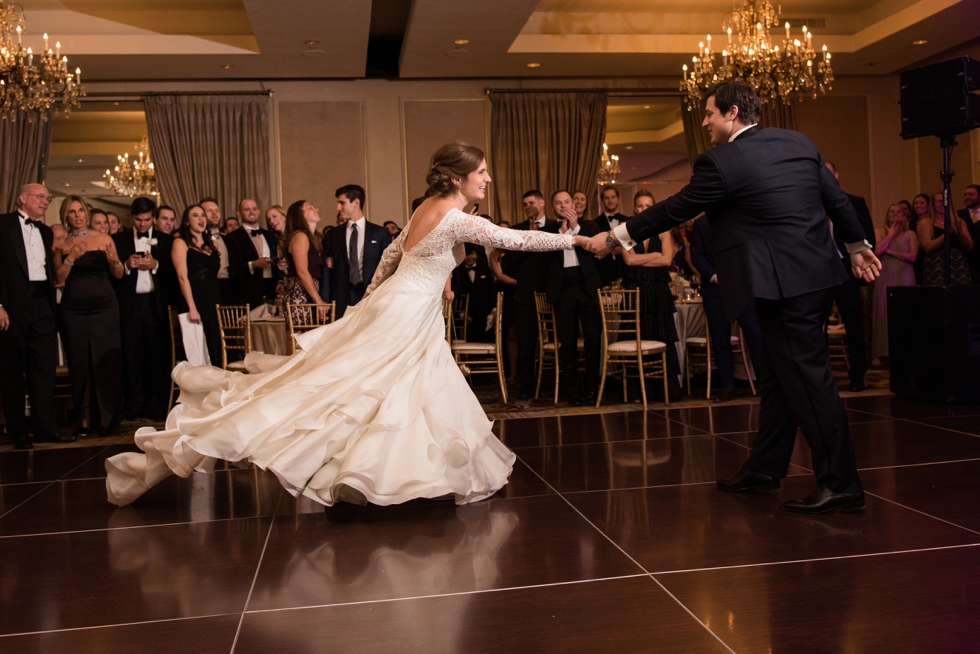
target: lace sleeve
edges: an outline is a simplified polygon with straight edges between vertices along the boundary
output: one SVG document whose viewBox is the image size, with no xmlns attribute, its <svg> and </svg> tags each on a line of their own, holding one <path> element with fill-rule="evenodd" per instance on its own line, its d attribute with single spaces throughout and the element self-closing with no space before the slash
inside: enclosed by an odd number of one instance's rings
<svg viewBox="0 0 980 654">
<path fill-rule="evenodd" d="M 402 243 L 408 231 L 407 226 L 399 235 L 383 252 L 381 259 L 370 284 L 365 291 L 365 295 L 372 293 L 389 277 L 392 275 L 397 268 L 403 254 Z"/>
<path fill-rule="evenodd" d="M 517 230 L 502 228 L 483 218 L 466 214 L 459 211 L 454 222 L 456 241 L 474 243 L 499 249 L 538 252 L 573 249 L 573 235 L 526 230 Z"/>
</svg>

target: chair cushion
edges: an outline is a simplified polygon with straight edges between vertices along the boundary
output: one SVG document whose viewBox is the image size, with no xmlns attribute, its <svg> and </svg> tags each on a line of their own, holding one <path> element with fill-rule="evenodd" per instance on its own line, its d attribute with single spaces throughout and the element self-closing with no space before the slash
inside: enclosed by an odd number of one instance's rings
<svg viewBox="0 0 980 654">
<path fill-rule="evenodd" d="M 545 343 L 543 347 L 544 351 L 550 352 L 555 350 L 556 344 L 554 343 Z M 584 349 L 585 344 L 584 343 L 584 339 L 580 338 L 577 341 L 577 349 Z"/>
<path fill-rule="evenodd" d="M 705 346 L 706 344 L 706 337 L 700 336 L 696 337 L 690 337 L 685 340 L 688 345 Z M 738 345 L 740 341 L 738 336 L 731 336 L 730 341 L 731 345 Z"/>
<path fill-rule="evenodd" d="M 495 344 L 491 343 L 463 342 L 454 342 L 451 347 L 454 352 L 478 354 L 483 353 L 495 353 L 496 349 Z"/>
<path fill-rule="evenodd" d="M 636 340 L 625 340 L 616 342 L 609 345 L 607 350 L 611 353 L 625 353 L 636 352 Z M 640 342 L 640 347 L 642 352 L 654 352 L 666 349 L 666 344 L 658 341 L 650 341 L 644 340 Z"/>
</svg>

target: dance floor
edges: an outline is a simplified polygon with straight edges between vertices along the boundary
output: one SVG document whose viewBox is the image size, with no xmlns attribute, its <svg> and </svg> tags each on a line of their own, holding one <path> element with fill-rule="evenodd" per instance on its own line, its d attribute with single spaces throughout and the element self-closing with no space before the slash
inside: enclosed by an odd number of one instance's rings
<svg viewBox="0 0 980 654">
<path fill-rule="evenodd" d="M 800 440 L 789 476 L 778 493 L 734 495 L 715 490 L 715 477 L 732 475 L 745 460 L 760 407 L 758 403 L 499 420 L 499 437 L 519 455 L 510 484 L 489 501 L 460 508 L 447 501 L 418 501 L 395 507 L 322 506 L 288 496 L 271 473 L 223 466 L 216 474 L 168 479 L 128 508 L 116 509 L 105 502 L 103 460 L 131 445 L 0 452 L 0 652 L 601 652 L 977 652 L 980 637 L 980 406 L 931 405 L 878 395 L 845 400 L 868 499 L 865 514 L 812 517 L 779 511 L 780 500 L 808 495 L 813 485 L 808 452 Z"/>
</svg>

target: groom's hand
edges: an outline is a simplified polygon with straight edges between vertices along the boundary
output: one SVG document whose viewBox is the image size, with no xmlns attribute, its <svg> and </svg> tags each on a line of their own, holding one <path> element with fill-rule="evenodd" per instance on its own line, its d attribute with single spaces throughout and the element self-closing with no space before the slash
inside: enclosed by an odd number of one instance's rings
<svg viewBox="0 0 980 654">
<path fill-rule="evenodd" d="M 585 245 L 585 249 L 586 249 L 600 259 L 606 256 L 612 252 L 612 248 L 607 245 L 606 240 L 608 232 L 601 232 L 588 239 L 588 241 Z"/>
<path fill-rule="evenodd" d="M 880 275 L 881 265 L 880 261 L 875 255 L 873 250 L 869 248 L 849 255 L 852 266 L 852 271 L 857 279 L 862 279 L 867 282 L 872 282 Z"/>
</svg>

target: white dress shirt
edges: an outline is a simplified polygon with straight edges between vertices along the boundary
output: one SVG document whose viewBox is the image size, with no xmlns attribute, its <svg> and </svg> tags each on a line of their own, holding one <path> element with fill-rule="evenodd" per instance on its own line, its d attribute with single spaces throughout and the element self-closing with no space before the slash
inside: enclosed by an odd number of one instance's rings
<svg viewBox="0 0 980 654">
<path fill-rule="evenodd" d="M 980 207 L 976 207 L 968 210 L 969 215 L 972 223 L 980 222 Z"/>
<path fill-rule="evenodd" d="M 271 255 L 268 241 L 263 234 L 255 234 L 255 230 L 260 229 L 257 227 L 252 227 L 247 225 L 243 225 L 256 250 L 260 258 L 271 258 Z M 269 278 L 273 277 L 271 265 L 265 267 L 262 271 L 263 278 Z M 252 262 L 248 262 L 250 272 L 254 273 L 252 266 Z"/>
<path fill-rule="evenodd" d="M 27 223 L 29 217 L 22 212 L 18 211 L 25 248 L 27 256 L 29 281 L 44 281 L 48 279 L 46 267 L 46 250 L 40 230 L 32 224 Z"/>
<path fill-rule="evenodd" d="M 136 294 L 146 294 L 154 291 L 154 286 L 153 275 L 155 275 L 159 266 L 159 261 L 156 267 L 151 271 L 137 270 L 137 275 Z M 134 226 L 133 232 L 135 247 L 135 252 L 150 252 L 152 247 L 150 241 L 154 239 L 153 232 L 153 228 L 148 229 L 148 236 L 141 238 L 137 237 L 138 231 Z"/>
<path fill-rule="evenodd" d="M 363 281 L 364 256 L 365 242 L 366 217 L 362 217 L 356 221 L 348 221 L 346 229 L 346 251 L 349 255 L 350 249 L 350 240 L 352 232 L 352 226 L 356 225 L 358 237 L 357 245 L 358 249 L 358 260 L 360 276 Z"/>
<path fill-rule="evenodd" d="M 220 267 L 217 275 L 218 279 L 229 279 L 229 258 L 227 246 L 222 237 L 218 229 L 213 229 L 211 232 L 212 245 L 219 251 Z"/>
<path fill-rule="evenodd" d="M 580 263 L 578 258 L 576 249 L 572 248 L 572 249 L 563 250 L 564 260 L 564 268 L 579 267 Z M 572 229 L 561 231 L 562 234 L 566 234 L 574 236 L 579 234 L 581 225 L 576 223 L 576 226 Z"/>
<path fill-rule="evenodd" d="M 603 215 L 605 216 L 608 223 L 611 229 L 614 229 L 619 226 L 620 222 L 618 218 L 616 218 L 617 214 L 610 214 L 604 213 Z"/>
</svg>

